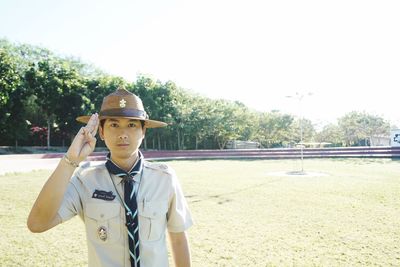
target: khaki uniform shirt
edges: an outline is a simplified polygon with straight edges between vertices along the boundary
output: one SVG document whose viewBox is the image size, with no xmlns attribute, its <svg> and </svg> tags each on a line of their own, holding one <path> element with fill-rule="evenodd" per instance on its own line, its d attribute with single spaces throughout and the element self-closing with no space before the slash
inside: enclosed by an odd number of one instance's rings
<svg viewBox="0 0 400 267">
<path fill-rule="evenodd" d="M 130 267 L 128 236 L 126 225 L 125 210 L 120 198 L 124 199 L 124 194 L 122 179 L 114 175 L 110 175 L 103 163 L 102 165 L 82 167 L 75 172 L 70 181 L 61 206 L 58 213 L 63 222 L 78 214 L 85 223 L 88 247 L 88 258 L 89 266 L 123 266 Z M 188 229 L 192 224 L 192 219 L 181 188 L 174 171 L 165 164 L 144 162 L 142 175 L 135 175 L 139 220 L 140 258 L 142 267 L 159 267 L 168 266 L 168 256 L 166 244 L 166 229 L 171 232 L 182 232 Z M 99 192 L 104 196 L 98 198 Z"/>
</svg>

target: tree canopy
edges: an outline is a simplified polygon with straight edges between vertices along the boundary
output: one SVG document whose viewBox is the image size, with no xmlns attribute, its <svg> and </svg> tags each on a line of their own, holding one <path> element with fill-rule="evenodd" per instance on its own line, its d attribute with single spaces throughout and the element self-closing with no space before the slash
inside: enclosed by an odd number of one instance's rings
<svg viewBox="0 0 400 267">
<path fill-rule="evenodd" d="M 169 127 L 147 131 L 144 144 L 144 149 L 223 149 L 229 140 L 257 141 L 265 148 L 286 147 L 300 142 L 300 127 L 303 133 L 303 142 L 327 142 L 337 145 L 351 146 L 356 145 L 366 145 L 373 136 L 389 134 L 390 125 L 384 118 L 371 114 L 353 111 L 338 119 L 338 124 L 330 124 L 318 132 L 310 120 L 297 117 L 277 111 L 265 112 L 253 111 L 240 102 L 210 99 L 179 87 L 172 81 L 162 82 L 145 75 L 138 75 L 134 83 L 127 82 L 122 78 L 109 75 L 90 65 L 86 64 L 75 58 L 59 56 L 46 49 L 25 44 L 19 45 L 13 44 L 4 39 L 0 39 L 0 133 L 2 137 L 0 145 L 35 145 L 68 146 L 80 126 L 75 117 L 99 111 L 104 96 L 122 86 L 136 94 L 142 99 L 146 110 L 151 118 L 167 122 Z"/>
</svg>

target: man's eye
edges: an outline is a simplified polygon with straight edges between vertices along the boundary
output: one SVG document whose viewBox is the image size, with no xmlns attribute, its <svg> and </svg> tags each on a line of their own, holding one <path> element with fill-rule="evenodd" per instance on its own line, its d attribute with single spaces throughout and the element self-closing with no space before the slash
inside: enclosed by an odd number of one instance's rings
<svg viewBox="0 0 400 267">
<path fill-rule="evenodd" d="M 118 127 L 118 124 L 114 123 L 112 123 L 111 122 L 110 127 Z"/>
<path fill-rule="evenodd" d="M 133 123 L 131 123 L 130 122 L 129 127 L 135 127 L 137 126 Z"/>
</svg>

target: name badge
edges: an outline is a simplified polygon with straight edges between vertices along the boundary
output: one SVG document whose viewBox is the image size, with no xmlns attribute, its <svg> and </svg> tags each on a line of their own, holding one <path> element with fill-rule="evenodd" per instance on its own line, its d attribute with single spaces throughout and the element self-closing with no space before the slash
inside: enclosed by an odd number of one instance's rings
<svg viewBox="0 0 400 267">
<path fill-rule="evenodd" d="M 115 199 L 116 195 L 114 195 L 112 191 L 107 192 L 102 190 L 98 190 L 96 189 L 92 196 L 92 198 L 100 199 L 108 201 L 111 201 Z"/>
</svg>

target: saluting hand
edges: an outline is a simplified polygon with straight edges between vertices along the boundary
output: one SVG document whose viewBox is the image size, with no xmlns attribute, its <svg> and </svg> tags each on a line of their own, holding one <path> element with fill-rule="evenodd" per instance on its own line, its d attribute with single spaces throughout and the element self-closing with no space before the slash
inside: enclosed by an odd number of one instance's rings
<svg viewBox="0 0 400 267">
<path fill-rule="evenodd" d="M 76 163 L 79 163 L 85 160 L 87 156 L 91 154 L 95 150 L 96 140 L 95 136 L 99 125 L 98 113 L 94 113 L 90 118 L 86 126 L 81 128 L 75 137 L 70 146 L 67 152 L 67 155 L 70 160 Z"/>
</svg>

